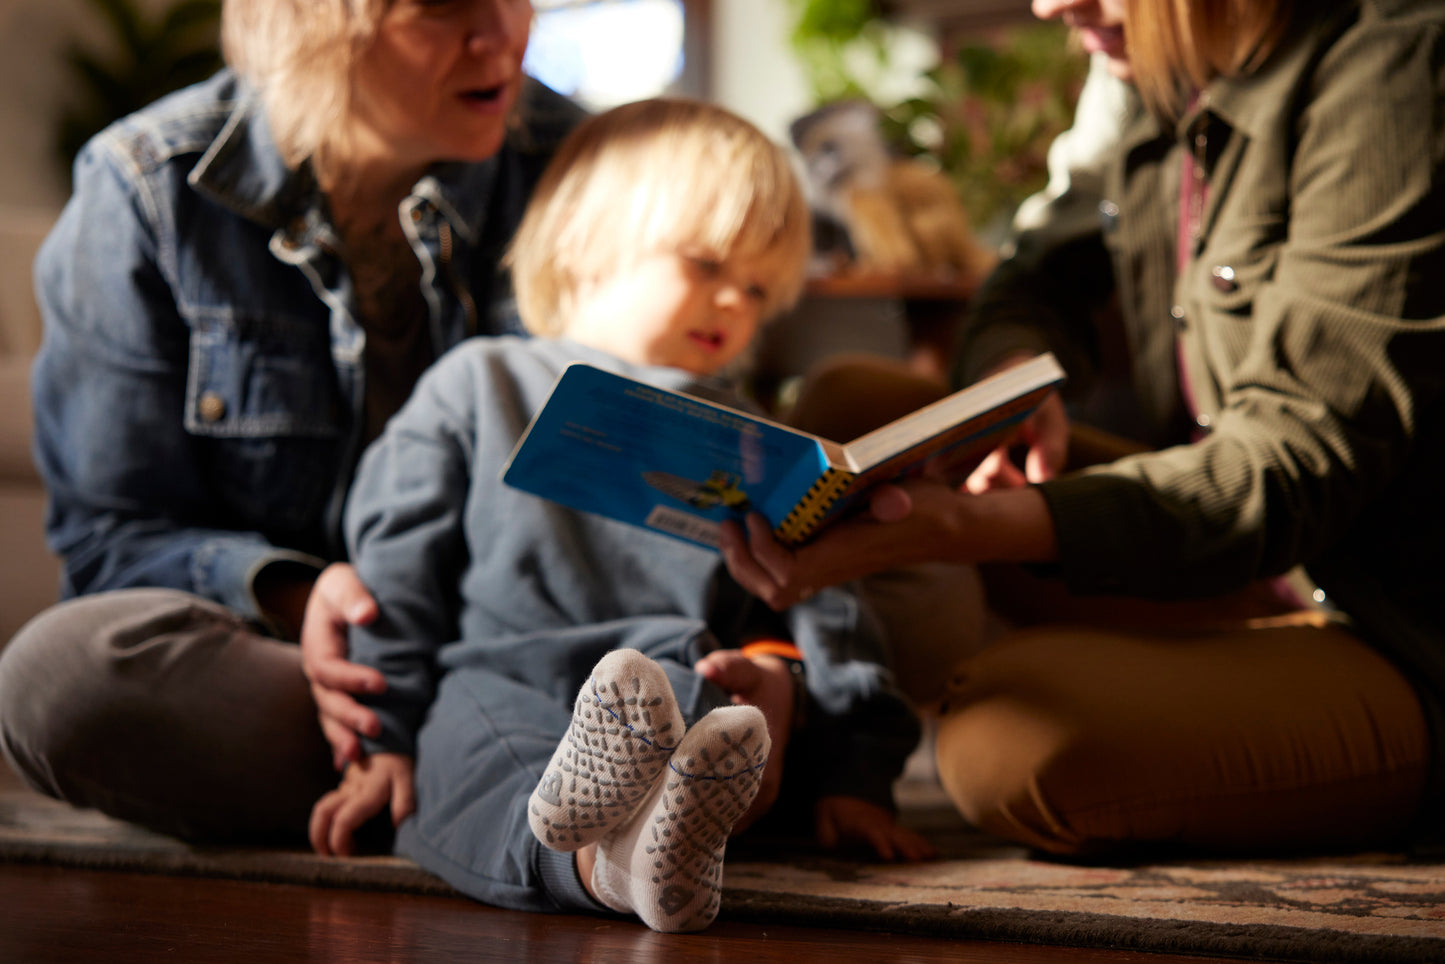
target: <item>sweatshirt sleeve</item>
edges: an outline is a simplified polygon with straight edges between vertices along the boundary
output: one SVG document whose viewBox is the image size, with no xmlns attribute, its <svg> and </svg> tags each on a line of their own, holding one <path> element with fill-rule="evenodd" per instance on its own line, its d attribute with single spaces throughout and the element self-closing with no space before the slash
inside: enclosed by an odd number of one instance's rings
<svg viewBox="0 0 1445 964">
<path fill-rule="evenodd" d="M 387 680 L 386 692 L 365 699 L 381 720 L 382 731 L 366 750 L 415 754 L 415 736 L 433 699 L 439 675 L 436 653 L 459 636 L 459 574 L 465 570 L 468 555 L 463 522 L 475 437 L 475 393 L 464 353 L 454 351 L 436 364 L 420 380 L 412 397 L 363 456 L 345 512 L 347 546 L 360 577 L 376 599 L 380 615 L 371 624 L 350 630 L 351 659 L 380 670 Z"/>
</svg>

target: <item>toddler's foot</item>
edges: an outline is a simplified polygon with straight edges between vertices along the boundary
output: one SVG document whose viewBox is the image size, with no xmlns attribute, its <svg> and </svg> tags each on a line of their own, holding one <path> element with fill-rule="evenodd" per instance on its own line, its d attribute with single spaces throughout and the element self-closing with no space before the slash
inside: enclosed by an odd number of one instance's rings
<svg viewBox="0 0 1445 964">
<path fill-rule="evenodd" d="M 639 809 L 633 820 L 599 842 L 592 878 L 593 889 L 601 901 L 617 911 L 636 913 L 650 928 L 667 933 L 705 929 L 715 918 L 719 908 L 725 843 L 736 821 L 747 810 L 759 788 L 770 747 L 764 715 L 754 706 L 732 706 L 714 709 L 687 731 L 649 805 Z"/>
<path fill-rule="evenodd" d="M 658 664 L 635 650 L 617 650 L 602 657 L 577 697 L 572 722 L 528 803 L 529 824 L 540 841 L 553 850 L 570 852 L 594 842 L 629 819 L 655 787 L 686 727 L 667 676 Z"/>
</svg>

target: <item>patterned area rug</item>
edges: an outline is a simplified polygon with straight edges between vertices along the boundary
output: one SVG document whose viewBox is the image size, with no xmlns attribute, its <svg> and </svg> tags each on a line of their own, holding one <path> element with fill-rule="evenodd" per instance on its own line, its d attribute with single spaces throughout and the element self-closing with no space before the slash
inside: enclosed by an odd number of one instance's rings
<svg viewBox="0 0 1445 964">
<path fill-rule="evenodd" d="M 727 864 L 727 910 L 750 919 L 960 937 L 1269 960 L 1323 962 L 1445 962 L 1445 864 L 1413 862 L 1401 855 L 1377 853 L 1275 860 L 1174 860 L 1126 865 L 1074 864 L 1039 858 L 1025 849 L 972 830 L 960 820 L 938 790 L 922 787 L 902 795 L 909 822 L 940 846 L 944 859 L 919 865 L 887 865 L 798 856 L 784 862 L 738 859 Z"/>
<path fill-rule="evenodd" d="M 1412 862 L 1397 854 L 1360 854 L 1340 857 L 1258 861 L 1186 860 L 1115 866 L 1077 865 L 1037 859 L 1026 851 L 973 831 L 954 815 L 934 785 L 899 786 L 906 821 L 938 843 L 943 859 L 919 865 L 888 865 L 757 846 L 736 846 L 729 856 L 722 914 L 736 920 L 875 930 L 953 937 L 1289 961 L 1330 962 L 1445 962 L 1445 864 Z M 405 860 L 389 857 L 329 859 L 291 850 L 195 847 L 19 790 L 5 773 L 0 779 L 0 861 L 450 895 L 453 890 Z"/>
</svg>

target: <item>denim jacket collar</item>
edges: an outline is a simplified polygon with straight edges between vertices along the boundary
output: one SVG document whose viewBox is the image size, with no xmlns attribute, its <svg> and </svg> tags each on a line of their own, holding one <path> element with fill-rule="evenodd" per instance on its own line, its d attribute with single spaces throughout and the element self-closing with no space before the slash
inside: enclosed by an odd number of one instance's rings
<svg viewBox="0 0 1445 964">
<path fill-rule="evenodd" d="M 241 216 L 269 227 L 279 228 L 305 206 L 305 197 L 315 193 L 314 180 L 287 168 L 282 160 L 260 108 L 260 99 L 250 87 L 238 85 L 238 97 L 231 115 L 187 178 L 188 183 L 199 192 Z"/>
<path fill-rule="evenodd" d="M 319 189 L 308 164 L 294 170 L 284 164 L 263 112 L 259 96 L 249 86 L 239 85 L 240 96 L 230 117 L 186 179 L 198 191 L 245 218 L 277 230 L 303 222 L 316 223 L 323 207 Z M 432 166 L 414 186 L 411 196 L 433 203 L 461 238 L 474 243 L 491 200 L 499 162 L 494 158 L 478 163 L 445 162 Z"/>
</svg>

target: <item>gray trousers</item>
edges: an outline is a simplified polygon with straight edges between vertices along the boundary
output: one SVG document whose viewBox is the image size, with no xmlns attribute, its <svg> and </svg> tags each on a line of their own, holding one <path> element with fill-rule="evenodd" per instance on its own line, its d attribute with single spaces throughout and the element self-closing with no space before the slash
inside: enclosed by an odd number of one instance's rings
<svg viewBox="0 0 1445 964">
<path fill-rule="evenodd" d="M 156 830 L 190 839 L 304 841 L 311 806 L 338 781 L 301 665 L 299 646 L 263 636 L 233 612 L 199 597 L 170 589 L 132 589 L 81 597 L 54 606 L 25 625 L 0 654 L 0 749 L 23 780 L 44 794 Z"/>
<path fill-rule="evenodd" d="M 338 781 L 301 665 L 299 647 L 258 634 L 230 610 L 190 594 L 166 589 L 134 589 L 82 597 L 52 607 L 25 626 L 0 654 L 0 747 L 15 770 L 39 792 L 163 832 L 195 840 L 263 840 L 304 842 L 311 808 Z M 571 706 L 536 690 L 479 669 L 464 667 L 446 676 L 420 738 L 416 779 L 420 809 L 398 834 L 397 850 L 479 900 L 517 909 L 603 912 L 576 880 L 572 855 L 544 850 L 526 824 L 526 801 L 570 722 Z"/>
</svg>

